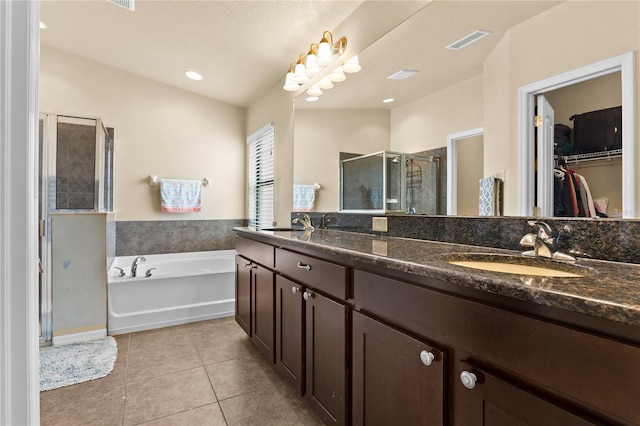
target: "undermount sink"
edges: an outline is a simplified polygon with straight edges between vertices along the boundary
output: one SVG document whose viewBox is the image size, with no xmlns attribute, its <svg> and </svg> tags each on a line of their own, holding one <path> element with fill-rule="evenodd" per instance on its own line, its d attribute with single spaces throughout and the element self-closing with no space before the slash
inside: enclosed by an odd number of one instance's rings
<svg viewBox="0 0 640 426">
<path fill-rule="evenodd" d="M 566 278 L 587 276 L 595 271 L 591 268 L 574 264 L 555 261 L 550 259 L 526 257 L 522 256 L 478 253 L 453 253 L 444 255 L 440 258 L 450 264 L 478 270 L 528 276 L 551 277 L 562 277 Z"/>
</svg>

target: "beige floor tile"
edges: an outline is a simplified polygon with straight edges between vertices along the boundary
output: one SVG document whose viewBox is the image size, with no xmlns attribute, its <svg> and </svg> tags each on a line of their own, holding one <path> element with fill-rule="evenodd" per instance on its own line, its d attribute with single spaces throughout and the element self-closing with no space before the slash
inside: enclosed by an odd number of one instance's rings
<svg viewBox="0 0 640 426">
<path fill-rule="evenodd" d="M 40 421 L 42 426 L 55 425 L 67 426 L 78 425 L 118 425 L 122 424 L 124 404 L 124 385 L 115 385 L 107 383 L 104 378 L 40 393 L 40 406 L 41 416 Z"/>
<path fill-rule="evenodd" d="M 273 382 L 271 376 L 264 369 L 262 364 L 257 361 L 252 357 L 245 357 L 209 365 L 206 368 L 218 400 L 222 400 L 269 387 L 273 387 Z"/>
<path fill-rule="evenodd" d="M 252 425 L 267 426 L 280 426 L 321 425 L 318 419 L 310 412 L 305 409 L 303 412 L 298 411 L 295 404 L 291 404 L 287 399 L 272 386 L 254 392 L 246 393 L 242 395 L 228 399 L 220 401 L 221 407 L 229 426 L 241 425 L 246 426 Z"/>
<path fill-rule="evenodd" d="M 205 406 L 196 408 L 176 414 L 150 421 L 142 424 L 146 426 L 226 426 L 227 424 L 218 403 L 214 403 Z"/>
<path fill-rule="evenodd" d="M 137 339 L 132 338 L 129 347 L 127 382 L 142 380 L 170 373 L 199 367 L 203 365 L 200 358 L 195 344 L 188 333 L 181 333 L 168 337 L 164 337 Z"/>
<path fill-rule="evenodd" d="M 205 369 L 201 367 L 189 370 L 181 371 L 135 382 L 127 382 L 124 421 L 124 425 L 133 425 L 158 418 L 170 415 L 212 403 L 216 401 L 214 394 Z"/>
</svg>

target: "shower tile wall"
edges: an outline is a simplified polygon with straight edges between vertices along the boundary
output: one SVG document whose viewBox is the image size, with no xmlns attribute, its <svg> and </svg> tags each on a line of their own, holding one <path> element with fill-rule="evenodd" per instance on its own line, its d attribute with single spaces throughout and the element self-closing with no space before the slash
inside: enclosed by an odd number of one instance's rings
<svg viewBox="0 0 640 426">
<path fill-rule="evenodd" d="M 446 214 L 446 208 L 447 202 L 446 198 L 447 192 L 447 148 L 445 147 L 413 153 L 413 155 L 424 156 L 433 156 L 439 158 L 439 186 L 440 184 L 439 193 L 439 208 L 437 214 Z"/>
<path fill-rule="evenodd" d="M 241 219 L 233 219 L 229 220 L 200 220 L 178 221 L 117 221 L 116 226 L 116 256 L 124 256 L 146 254 L 179 253 L 184 252 L 233 249 L 235 245 L 235 234 L 232 227 L 241 226 L 247 226 L 247 220 Z"/>
<path fill-rule="evenodd" d="M 94 210 L 95 186 L 96 127 L 92 126 L 64 123 L 58 123 L 57 130 L 56 169 L 56 209 Z"/>
</svg>

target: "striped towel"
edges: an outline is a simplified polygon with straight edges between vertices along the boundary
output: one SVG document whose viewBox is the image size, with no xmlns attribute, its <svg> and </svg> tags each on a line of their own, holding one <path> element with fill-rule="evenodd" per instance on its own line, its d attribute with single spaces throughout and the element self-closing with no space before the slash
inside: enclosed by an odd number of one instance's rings
<svg viewBox="0 0 640 426">
<path fill-rule="evenodd" d="M 161 179 L 160 185 L 161 203 L 161 211 L 169 213 L 188 213 L 201 211 L 201 186 L 202 182 L 198 180 Z"/>
</svg>

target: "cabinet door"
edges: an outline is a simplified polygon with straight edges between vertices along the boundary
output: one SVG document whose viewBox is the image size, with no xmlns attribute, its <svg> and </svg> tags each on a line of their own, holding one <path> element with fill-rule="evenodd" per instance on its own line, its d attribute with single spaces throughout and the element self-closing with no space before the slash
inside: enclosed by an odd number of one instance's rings
<svg viewBox="0 0 640 426">
<path fill-rule="evenodd" d="M 276 276 L 276 367 L 301 396 L 304 392 L 303 367 L 303 299 L 302 295 L 304 291 L 303 287 L 281 276 Z"/>
<path fill-rule="evenodd" d="M 270 270 L 254 264 L 252 278 L 252 340 L 259 350 L 273 363 L 275 359 L 274 352 L 274 319 L 275 315 L 274 304 L 274 274 Z"/>
<path fill-rule="evenodd" d="M 352 360 L 353 398 L 353 425 L 442 425 L 444 421 L 444 353 L 416 339 L 357 312 L 353 312 L 353 356 Z"/>
<path fill-rule="evenodd" d="M 303 295 L 306 301 L 305 310 L 306 321 L 305 326 L 306 351 L 305 355 L 306 363 L 306 389 L 305 398 L 326 424 L 342 425 L 346 423 L 346 409 L 348 405 L 347 378 L 347 331 L 348 311 L 346 306 L 306 289 Z"/>
<path fill-rule="evenodd" d="M 249 336 L 251 336 L 251 281 L 252 263 L 248 260 L 242 257 L 236 255 L 236 269 L 235 280 L 236 290 L 235 313 L 236 322 L 240 325 Z"/>
<path fill-rule="evenodd" d="M 481 425 L 530 425 L 551 426 L 592 425 L 597 423 L 569 411 L 559 403 L 555 403 L 516 385 L 508 382 L 490 373 L 486 369 L 482 369 L 464 362 L 460 362 L 459 374 L 456 386 L 459 387 L 458 407 L 456 411 L 456 423 L 464 426 Z"/>
</svg>

